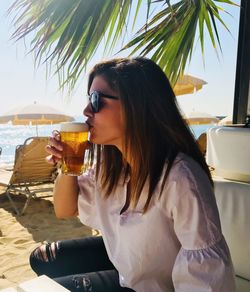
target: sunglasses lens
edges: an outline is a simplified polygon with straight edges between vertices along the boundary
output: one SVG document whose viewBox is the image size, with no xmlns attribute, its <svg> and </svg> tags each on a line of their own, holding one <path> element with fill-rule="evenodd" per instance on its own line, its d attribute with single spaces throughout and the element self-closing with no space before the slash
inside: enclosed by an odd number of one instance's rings
<svg viewBox="0 0 250 292">
<path fill-rule="evenodd" d="M 93 92 L 90 96 L 90 101 L 92 108 L 93 112 L 96 113 L 98 112 L 99 108 L 99 96 L 98 92 Z"/>
</svg>

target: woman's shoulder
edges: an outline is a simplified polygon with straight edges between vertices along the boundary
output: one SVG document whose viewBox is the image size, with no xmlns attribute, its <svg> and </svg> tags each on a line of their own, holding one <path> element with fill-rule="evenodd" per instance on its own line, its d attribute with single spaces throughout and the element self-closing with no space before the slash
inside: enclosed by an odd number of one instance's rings
<svg viewBox="0 0 250 292">
<path fill-rule="evenodd" d="M 202 204 L 206 201 L 214 201 L 214 193 L 213 188 L 209 179 L 207 175 L 200 165 L 193 159 L 189 156 L 183 153 L 179 153 L 173 163 L 166 181 L 162 188 L 161 201 L 165 207 L 166 206 L 172 207 L 183 203 L 189 205 L 191 202 L 198 201 Z"/>
<path fill-rule="evenodd" d="M 171 168 L 169 175 L 170 180 L 179 180 L 180 178 L 184 179 L 182 178 L 188 177 L 188 179 L 195 180 L 198 178 L 199 180 L 203 178 L 204 180 L 204 178 L 208 179 L 207 175 L 198 162 L 188 155 L 184 153 L 179 153 L 176 157 Z"/>
</svg>

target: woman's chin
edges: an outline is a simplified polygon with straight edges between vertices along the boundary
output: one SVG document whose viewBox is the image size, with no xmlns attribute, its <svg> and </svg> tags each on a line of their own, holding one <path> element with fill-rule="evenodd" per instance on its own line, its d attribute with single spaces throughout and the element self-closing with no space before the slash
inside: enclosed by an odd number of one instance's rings
<svg viewBox="0 0 250 292">
<path fill-rule="evenodd" d="M 95 140 L 95 136 L 92 132 L 91 134 L 91 130 L 89 133 L 89 141 L 92 143 L 96 143 L 94 142 Z"/>
<path fill-rule="evenodd" d="M 99 139 L 93 135 L 90 135 L 89 137 L 89 141 L 94 144 L 103 144 L 100 142 L 103 142 L 99 140 L 101 139 Z"/>
</svg>

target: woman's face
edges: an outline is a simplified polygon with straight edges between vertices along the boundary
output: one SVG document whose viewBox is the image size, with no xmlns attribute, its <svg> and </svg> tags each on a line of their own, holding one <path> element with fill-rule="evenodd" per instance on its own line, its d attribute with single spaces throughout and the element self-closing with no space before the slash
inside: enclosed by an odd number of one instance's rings
<svg viewBox="0 0 250 292">
<path fill-rule="evenodd" d="M 124 137 L 124 122 L 122 116 L 121 100 L 112 99 L 101 96 L 101 107 L 98 113 L 93 112 L 90 104 L 88 104 L 83 113 L 88 118 L 87 122 L 90 128 L 90 142 L 97 144 L 108 145 L 113 145 L 117 147 L 122 151 L 122 145 Z M 117 92 L 111 89 L 108 84 L 103 77 L 99 75 L 94 78 L 89 91 L 90 95 L 93 91 L 97 91 L 108 95 L 115 96 L 119 97 Z"/>
</svg>

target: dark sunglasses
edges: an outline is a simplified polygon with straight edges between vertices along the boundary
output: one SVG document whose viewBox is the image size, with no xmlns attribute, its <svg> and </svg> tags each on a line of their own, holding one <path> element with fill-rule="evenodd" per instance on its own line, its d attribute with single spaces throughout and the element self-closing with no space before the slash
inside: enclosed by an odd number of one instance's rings
<svg viewBox="0 0 250 292">
<path fill-rule="evenodd" d="M 119 98 L 114 96 L 108 95 L 105 94 L 97 91 L 93 91 L 88 97 L 91 105 L 92 110 L 94 113 L 98 113 L 101 108 L 101 97 L 113 99 L 119 99 Z"/>
</svg>

